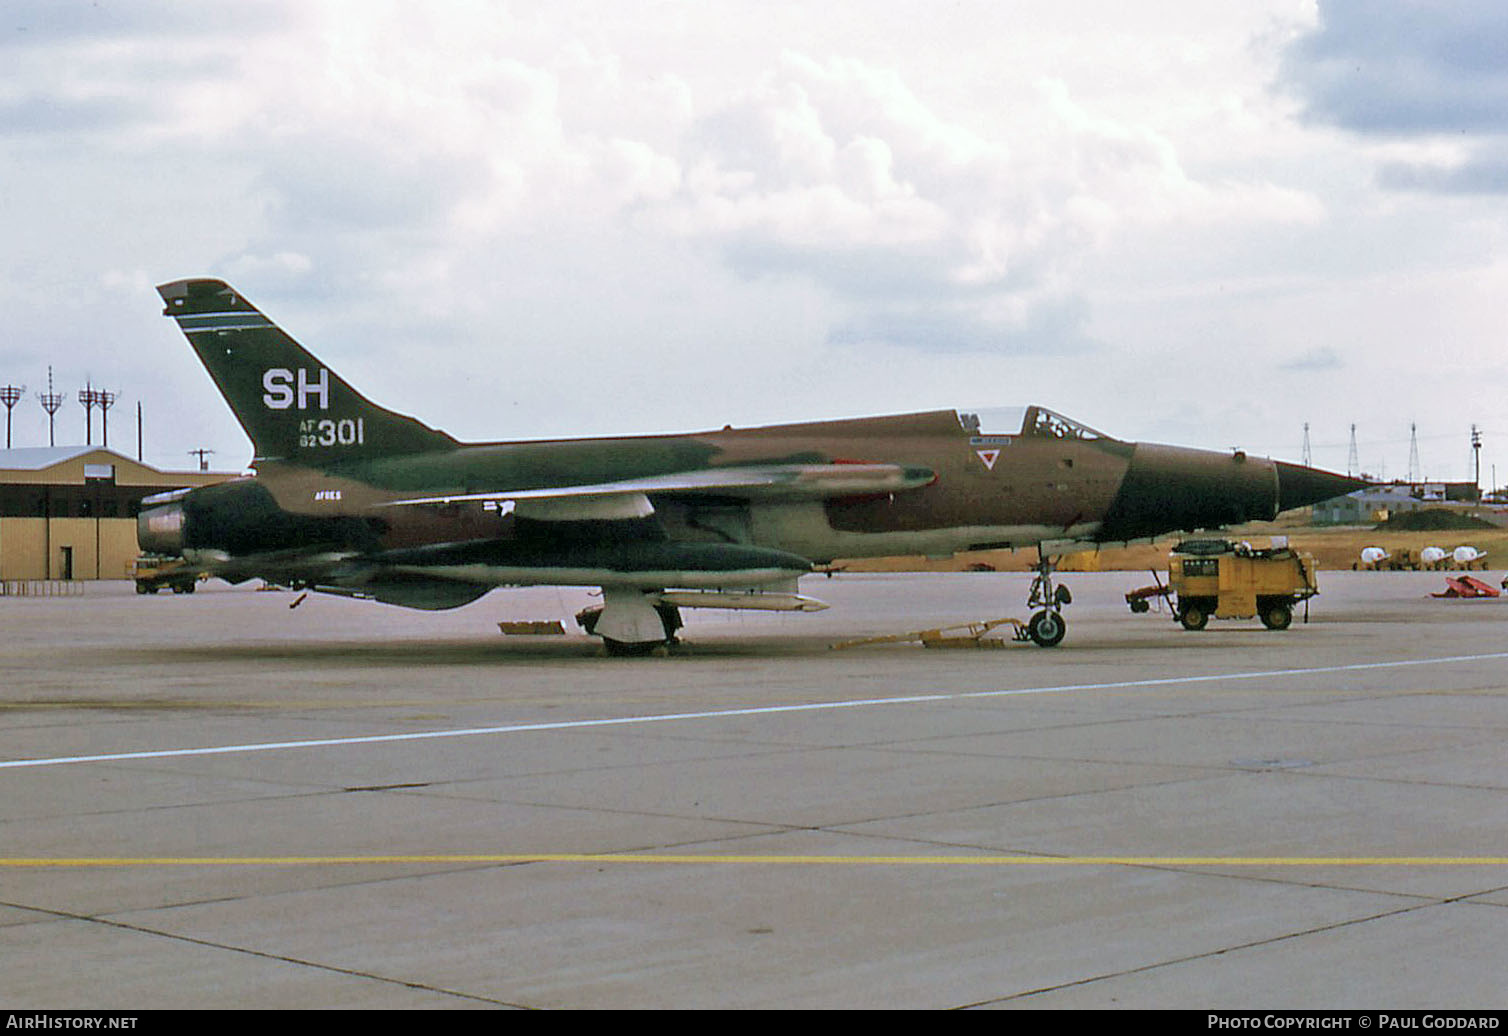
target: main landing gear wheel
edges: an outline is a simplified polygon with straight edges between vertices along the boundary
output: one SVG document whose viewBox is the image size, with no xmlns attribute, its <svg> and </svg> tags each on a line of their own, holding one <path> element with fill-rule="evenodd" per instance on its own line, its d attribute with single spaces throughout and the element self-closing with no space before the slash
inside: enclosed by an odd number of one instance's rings
<svg viewBox="0 0 1508 1036">
<path fill-rule="evenodd" d="M 1066 633 L 1066 621 L 1060 613 L 1049 610 L 1042 610 L 1033 615 L 1027 625 L 1028 637 L 1040 647 L 1053 647 L 1059 645 Z"/>
<path fill-rule="evenodd" d="M 653 654 L 657 651 L 668 650 L 669 641 L 627 642 L 616 641 L 610 638 L 602 637 L 605 652 L 611 657 L 645 657 Z"/>
<path fill-rule="evenodd" d="M 647 640 L 623 640 L 612 638 L 598 632 L 598 626 L 604 611 L 602 605 L 585 609 L 576 615 L 576 620 L 587 634 L 601 636 L 606 653 L 612 657 L 643 657 L 666 652 L 680 642 L 676 634 L 683 626 L 679 610 L 675 605 L 660 603 L 652 606 L 664 634 L 663 639 Z"/>
</svg>

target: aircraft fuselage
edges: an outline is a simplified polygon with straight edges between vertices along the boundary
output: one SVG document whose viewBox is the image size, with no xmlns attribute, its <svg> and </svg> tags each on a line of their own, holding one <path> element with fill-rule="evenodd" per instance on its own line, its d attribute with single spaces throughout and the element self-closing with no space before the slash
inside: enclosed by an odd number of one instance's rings
<svg viewBox="0 0 1508 1036">
<path fill-rule="evenodd" d="M 158 290 L 254 444 L 256 477 L 158 499 L 140 517 L 142 548 L 181 555 L 228 579 L 261 578 L 426 608 L 454 607 L 504 584 L 600 585 L 607 594 L 606 629 L 639 636 L 654 622 L 642 594 L 790 587 L 813 566 L 844 558 L 1032 547 L 1046 557 L 1073 550 L 1273 517 L 1279 510 L 1339 495 L 1360 485 L 1353 479 L 1245 455 L 1125 442 L 1038 407 L 978 412 L 950 410 L 672 435 L 469 444 L 369 402 L 221 281 L 201 280 L 166 284 Z"/>
</svg>

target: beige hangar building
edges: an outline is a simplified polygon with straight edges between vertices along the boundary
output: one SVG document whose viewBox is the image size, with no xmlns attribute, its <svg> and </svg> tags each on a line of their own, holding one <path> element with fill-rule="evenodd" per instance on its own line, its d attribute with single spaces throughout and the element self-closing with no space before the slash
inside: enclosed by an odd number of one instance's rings
<svg viewBox="0 0 1508 1036">
<path fill-rule="evenodd" d="M 236 476 L 221 472 L 162 471 L 99 445 L 0 449 L 0 581 L 41 580 L 108 580 L 129 578 L 137 555 L 136 518 L 142 499 L 160 492 L 223 481 Z"/>
</svg>

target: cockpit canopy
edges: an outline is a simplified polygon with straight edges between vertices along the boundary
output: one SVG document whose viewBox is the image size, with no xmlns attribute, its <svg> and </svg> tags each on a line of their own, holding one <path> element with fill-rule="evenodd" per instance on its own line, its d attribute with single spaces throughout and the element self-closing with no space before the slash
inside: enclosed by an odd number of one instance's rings
<svg viewBox="0 0 1508 1036">
<path fill-rule="evenodd" d="M 971 436 L 995 435 L 1087 440 L 1107 438 L 1103 433 L 1042 407 L 1030 406 L 980 408 L 955 411 L 961 426 Z"/>
</svg>

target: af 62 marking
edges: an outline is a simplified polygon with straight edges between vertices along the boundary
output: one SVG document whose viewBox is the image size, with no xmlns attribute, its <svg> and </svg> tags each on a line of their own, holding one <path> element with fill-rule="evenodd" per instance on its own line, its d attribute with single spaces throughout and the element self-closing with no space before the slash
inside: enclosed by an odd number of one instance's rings
<svg viewBox="0 0 1508 1036">
<path fill-rule="evenodd" d="M 347 446 L 360 445 L 364 444 L 364 418 L 330 419 L 326 418 L 318 420 L 309 419 L 300 422 L 300 431 L 298 443 L 300 448 Z"/>
</svg>

